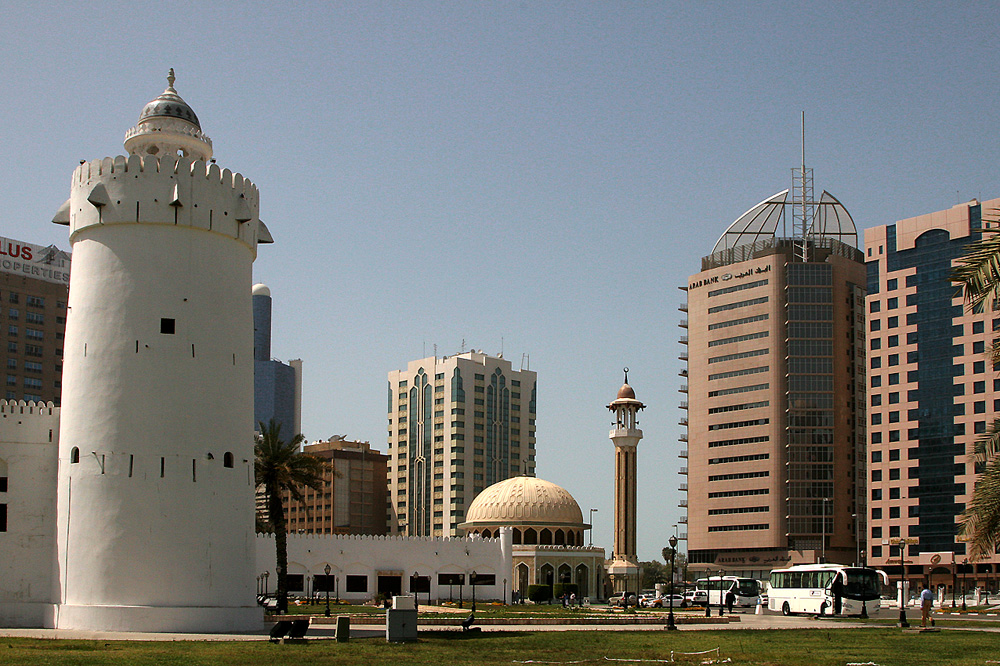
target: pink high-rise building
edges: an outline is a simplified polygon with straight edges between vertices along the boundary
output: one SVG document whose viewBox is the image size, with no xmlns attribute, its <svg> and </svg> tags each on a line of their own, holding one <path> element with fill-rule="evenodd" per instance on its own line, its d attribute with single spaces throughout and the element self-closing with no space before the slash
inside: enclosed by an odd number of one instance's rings
<svg viewBox="0 0 1000 666">
<path fill-rule="evenodd" d="M 1000 199 L 959 204 L 949 209 L 870 229 L 865 232 L 865 250 L 868 272 L 869 441 L 868 476 L 870 530 L 867 544 L 868 564 L 884 569 L 897 582 L 903 569 L 912 586 L 927 582 L 934 587 L 997 587 L 997 555 L 975 564 L 967 563 L 966 544 L 957 538 L 958 520 L 973 490 L 977 470 L 970 457 L 974 444 L 1000 409 L 1000 376 L 987 357 L 993 341 L 1000 336 L 1000 312 L 995 305 L 980 314 L 970 313 L 949 277 L 956 260 L 979 235 L 983 217 L 1000 208 Z"/>
</svg>

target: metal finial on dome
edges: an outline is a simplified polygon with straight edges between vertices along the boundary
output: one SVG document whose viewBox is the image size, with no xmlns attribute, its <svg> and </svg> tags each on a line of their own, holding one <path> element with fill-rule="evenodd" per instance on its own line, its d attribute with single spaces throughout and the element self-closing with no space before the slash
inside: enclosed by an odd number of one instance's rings
<svg viewBox="0 0 1000 666">
<path fill-rule="evenodd" d="M 629 370 L 628 366 L 623 368 L 624 374 L 624 383 L 626 384 L 628 383 L 628 379 L 627 375 L 628 375 Z"/>
<path fill-rule="evenodd" d="M 174 69 L 170 67 L 167 78 L 168 84 L 168 90 L 175 92 L 174 86 L 175 78 L 176 80 Z"/>
</svg>

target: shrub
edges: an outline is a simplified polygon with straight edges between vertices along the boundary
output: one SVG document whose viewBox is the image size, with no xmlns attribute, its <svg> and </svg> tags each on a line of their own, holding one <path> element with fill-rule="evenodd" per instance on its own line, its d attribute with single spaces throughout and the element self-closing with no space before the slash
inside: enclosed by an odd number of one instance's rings
<svg viewBox="0 0 1000 666">
<path fill-rule="evenodd" d="M 568 595 L 577 593 L 578 589 L 577 584 L 567 583 L 556 583 L 553 588 L 553 594 L 556 599 L 560 599 L 564 594 Z"/>
<path fill-rule="evenodd" d="M 536 603 L 540 603 L 545 601 L 549 601 L 552 597 L 552 587 L 548 585 L 529 585 L 528 589 L 527 598 Z"/>
</svg>

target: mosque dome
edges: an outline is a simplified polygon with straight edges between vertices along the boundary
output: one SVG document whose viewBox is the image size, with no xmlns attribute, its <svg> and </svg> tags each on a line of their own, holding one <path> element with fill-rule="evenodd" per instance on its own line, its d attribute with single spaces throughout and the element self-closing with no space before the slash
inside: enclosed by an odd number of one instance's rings
<svg viewBox="0 0 1000 666">
<path fill-rule="evenodd" d="M 635 392 L 629 384 L 625 383 L 619 390 L 617 395 L 617 399 L 635 399 Z"/>
<path fill-rule="evenodd" d="M 507 479 L 488 487 L 473 500 L 466 513 L 466 521 L 462 527 L 520 525 L 545 525 L 583 528 L 584 524 L 581 509 L 570 493 L 558 485 L 535 477 L 520 476 Z"/>
</svg>

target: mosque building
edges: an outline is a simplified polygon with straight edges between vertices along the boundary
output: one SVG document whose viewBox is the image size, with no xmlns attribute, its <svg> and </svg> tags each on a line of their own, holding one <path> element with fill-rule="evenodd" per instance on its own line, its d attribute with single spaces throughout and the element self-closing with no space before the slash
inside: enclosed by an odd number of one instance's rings
<svg viewBox="0 0 1000 666">
<path fill-rule="evenodd" d="M 526 597 L 529 585 L 575 584 L 577 597 L 604 597 L 604 548 L 584 545 L 584 532 L 592 526 L 584 522 L 580 507 L 570 493 L 556 484 L 535 477 L 519 476 L 504 480 L 485 489 L 469 506 L 465 521 L 458 526 L 468 534 L 475 534 L 487 538 L 497 538 L 504 528 L 511 529 L 512 551 L 512 590 Z"/>
</svg>

